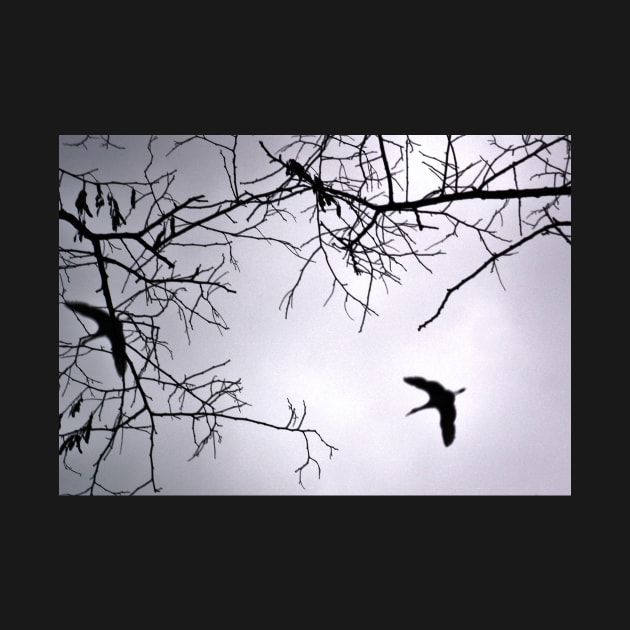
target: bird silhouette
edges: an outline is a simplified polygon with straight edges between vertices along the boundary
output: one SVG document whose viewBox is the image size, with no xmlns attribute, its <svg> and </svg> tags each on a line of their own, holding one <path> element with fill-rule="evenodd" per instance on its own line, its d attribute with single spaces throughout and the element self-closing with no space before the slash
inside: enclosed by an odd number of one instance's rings
<svg viewBox="0 0 630 630">
<path fill-rule="evenodd" d="M 117 372 L 122 378 L 124 375 L 127 361 L 125 347 L 125 339 L 121 322 L 116 318 L 112 318 L 108 313 L 103 310 L 81 302 L 65 302 L 65 305 L 74 312 L 92 319 L 98 324 L 98 330 L 94 333 L 85 337 L 80 340 L 79 344 L 89 339 L 93 339 L 102 336 L 106 336 L 110 341 L 112 348 L 112 354 Z"/>
<path fill-rule="evenodd" d="M 294 174 L 298 176 L 298 178 L 305 180 L 313 186 L 313 180 L 306 170 L 305 167 L 294 159 L 289 159 L 287 162 L 286 175 L 290 176 Z"/>
<path fill-rule="evenodd" d="M 405 382 L 418 388 L 426 392 L 430 397 L 428 402 L 421 406 L 413 409 L 405 415 L 408 416 L 420 410 L 431 408 L 436 408 L 440 414 L 440 425 L 444 444 L 447 448 L 455 440 L 455 420 L 456 416 L 455 401 L 455 396 L 465 391 L 465 387 L 454 392 L 446 389 L 439 382 L 429 381 L 421 377 L 403 377 Z"/>
</svg>

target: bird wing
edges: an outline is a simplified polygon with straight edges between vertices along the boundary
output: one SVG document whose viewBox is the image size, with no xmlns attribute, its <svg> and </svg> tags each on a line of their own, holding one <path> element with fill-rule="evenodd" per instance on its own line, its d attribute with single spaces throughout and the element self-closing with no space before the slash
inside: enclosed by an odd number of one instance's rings
<svg viewBox="0 0 630 630">
<path fill-rule="evenodd" d="M 412 415 L 413 414 L 417 412 L 426 408 L 427 408 L 427 405 L 426 404 L 415 408 L 414 408 L 407 413 L 406 416 Z"/>
<path fill-rule="evenodd" d="M 98 308 L 82 302 L 65 302 L 66 306 L 75 312 L 95 320 L 99 326 L 98 334 L 106 335 L 109 339 L 112 347 L 112 353 L 116 369 L 119 375 L 123 377 L 126 367 L 127 360 L 126 355 L 126 345 L 122 325 L 119 320 L 115 319 L 112 321 L 108 313 Z"/>
<path fill-rule="evenodd" d="M 446 404 L 439 407 L 440 415 L 440 424 L 444 445 L 447 447 L 452 444 L 455 438 L 455 426 L 456 410 L 454 404 Z"/>
<path fill-rule="evenodd" d="M 85 303 L 79 302 L 65 302 L 66 306 L 75 312 L 90 318 L 97 322 L 100 325 L 105 325 L 109 320 L 109 315 L 100 309 Z"/>
<path fill-rule="evenodd" d="M 428 393 L 432 397 L 440 394 L 445 391 L 444 387 L 440 383 L 433 381 L 429 381 L 421 377 L 404 377 L 404 381 L 409 384 L 414 386 Z"/>
</svg>

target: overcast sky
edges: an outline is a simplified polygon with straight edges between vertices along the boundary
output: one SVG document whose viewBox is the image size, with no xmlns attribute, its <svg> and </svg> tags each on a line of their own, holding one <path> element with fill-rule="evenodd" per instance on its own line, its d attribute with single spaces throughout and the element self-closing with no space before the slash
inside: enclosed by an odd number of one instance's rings
<svg viewBox="0 0 630 630">
<path fill-rule="evenodd" d="M 194 447 L 187 422 L 160 420 L 156 444 L 157 481 L 164 494 L 373 494 L 460 495 L 571 494 L 571 248 L 558 238 L 538 237 L 523 245 L 516 255 L 500 260 L 501 283 L 487 270 L 453 295 L 440 317 L 420 333 L 417 326 L 435 312 L 447 288 L 476 269 L 482 259 L 469 253 L 473 244 L 462 237 L 447 255 L 431 261 L 433 273 L 411 267 L 398 284 L 376 294 L 373 305 L 379 317 L 370 317 L 359 334 L 360 312 L 352 322 L 346 315 L 338 295 L 324 308 L 332 284 L 322 263 L 309 272 L 286 319 L 278 305 L 299 271 L 298 261 L 283 248 L 262 242 L 236 242 L 234 249 L 240 271 L 230 269 L 230 284 L 238 293 L 217 296 L 217 305 L 230 329 L 222 334 L 212 328 L 197 330 L 190 347 L 178 333 L 171 345 L 182 372 L 231 359 L 221 375 L 242 379 L 245 415 L 283 426 L 288 421 L 287 396 L 300 411 L 304 399 L 308 410 L 304 427 L 316 429 L 328 443 L 338 448 L 332 458 L 312 440 L 313 453 L 321 464 L 321 478 L 312 465 L 303 474 L 303 490 L 294 471 L 306 459 L 302 434 L 277 431 L 245 422 L 222 421 L 222 439 L 214 459 L 211 447 L 189 462 Z M 162 138 L 155 147 L 154 175 L 177 167 L 175 190 L 179 200 L 203 193 L 210 202 L 229 197 L 221 159 L 203 143 L 191 143 L 164 157 L 174 138 Z M 126 150 L 64 146 L 81 136 L 59 137 L 60 167 L 76 173 L 98 167 L 98 179 L 141 180 L 148 158 L 146 137 L 112 137 Z M 457 399 L 456 440 L 448 449 L 443 446 L 437 410 L 427 410 L 405 418 L 407 412 L 427 399 L 421 391 L 403 383 L 403 376 L 417 376 L 439 381 L 449 389 L 467 388 Z M 146 449 L 129 439 L 119 460 L 111 453 L 110 476 L 124 478 L 136 465 L 145 466 Z M 242 172 L 270 172 L 269 162 L 254 142 L 243 139 Z M 95 276 L 70 285 L 67 298 L 104 305 Z M 59 493 L 85 488 L 86 482 L 59 462 Z M 71 340 L 82 333 L 70 311 L 60 307 L 60 339 Z M 314 228 L 298 210 L 299 225 L 295 226 L 307 239 Z M 270 146 L 281 147 L 289 138 L 266 137 Z M 73 208 L 72 191 L 65 202 Z"/>
</svg>

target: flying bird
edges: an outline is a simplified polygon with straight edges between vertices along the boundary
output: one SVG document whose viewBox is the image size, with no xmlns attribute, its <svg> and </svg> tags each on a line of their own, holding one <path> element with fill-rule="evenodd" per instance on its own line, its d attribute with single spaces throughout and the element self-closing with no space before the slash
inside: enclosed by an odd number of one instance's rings
<svg viewBox="0 0 630 630">
<path fill-rule="evenodd" d="M 433 381 L 428 381 L 421 377 L 403 377 L 405 382 L 418 388 L 426 392 L 430 397 L 428 402 L 421 406 L 413 409 L 405 415 L 408 416 L 420 410 L 431 408 L 436 408 L 440 414 L 440 425 L 444 444 L 447 448 L 455 440 L 455 420 L 456 416 L 455 401 L 455 396 L 465 391 L 465 387 L 454 392 L 446 389 L 440 383 Z"/>
<path fill-rule="evenodd" d="M 100 336 L 106 336 L 110 341 L 112 348 L 112 354 L 117 372 L 122 378 L 124 375 L 127 361 L 125 347 L 125 339 L 121 322 L 116 318 L 112 318 L 108 313 L 103 310 L 81 302 L 65 302 L 65 305 L 74 312 L 92 319 L 98 324 L 98 330 L 94 333 L 82 339 L 79 343 L 86 340 L 96 338 Z"/>
</svg>

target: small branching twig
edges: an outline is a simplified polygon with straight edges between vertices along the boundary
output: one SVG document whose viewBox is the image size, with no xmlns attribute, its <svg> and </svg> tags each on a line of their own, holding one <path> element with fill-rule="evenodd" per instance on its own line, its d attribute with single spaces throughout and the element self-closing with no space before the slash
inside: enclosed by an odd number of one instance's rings
<svg viewBox="0 0 630 630">
<path fill-rule="evenodd" d="M 309 429 L 311 430 L 300 430 L 305 440 L 306 456 L 306 461 L 293 472 L 298 473 L 298 484 L 304 489 L 306 489 L 302 481 L 302 473 L 312 461 L 316 465 L 318 472 L 318 479 L 321 478 L 321 467 L 317 459 L 316 459 L 311 455 L 309 442 L 307 434 L 312 433 L 318 437 L 321 443 L 329 449 L 329 458 L 332 459 L 333 451 L 339 450 L 337 448 L 327 443 L 316 430 Z"/>
</svg>

